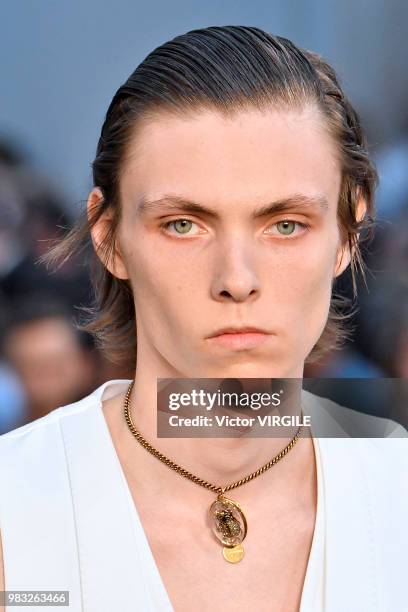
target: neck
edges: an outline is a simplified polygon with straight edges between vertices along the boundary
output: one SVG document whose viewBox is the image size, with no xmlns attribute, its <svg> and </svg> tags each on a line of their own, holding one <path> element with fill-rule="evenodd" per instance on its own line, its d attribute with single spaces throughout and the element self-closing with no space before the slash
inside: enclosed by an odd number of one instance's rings
<svg viewBox="0 0 408 612">
<path fill-rule="evenodd" d="M 130 397 L 130 411 L 135 427 L 150 444 L 170 459 L 197 476 L 217 486 L 225 486 L 239 480 L 266 464 L 288 444 L 298 430 L 297 425 L 282 428 L 276 433 L 276 426 L 273 433 L 266 431 L 263 427 L 256 432 L 250 428 L 241 437 L 157 437 L 157 377 L 141 376 L 138 371 L 134 378 L 135 382 Z M 302 437 L 280 463 L 279 471 L 286 475 L 290 472 L 294 473 L 295 468 L 301 471 L 305 468 L 304 463 L 306 443 L 306 438 Z M 271 392 L 270 379 L 240 379 L 243 393 L 266 392 L 270 394 L 275 392 L 275 387 Z M 290 387 L 290 404 L 293 408 L 283 413 L 300 414 L 302 379 L 296 379 Z M 153 457 L 152 469 L 160 471 L 164 478 L 163 470 L 171 471 Z M 263 416 L 267 413 L 260 409 L 254 412 L 256 424 L 258 415 Z M 267 409 L 269 414 L 278 414 L 273 410 Z M 168 419 L 169 413 L 160 416 Z M 229 416 L 237 416 L 229 411 Z M 146 450 L 142 449 L 143 453 L 150 454 Z M 167 431 L 174 428 L 166 427 Z M 311 448 L 309 440 L 309 453 Z"/>
</svg>

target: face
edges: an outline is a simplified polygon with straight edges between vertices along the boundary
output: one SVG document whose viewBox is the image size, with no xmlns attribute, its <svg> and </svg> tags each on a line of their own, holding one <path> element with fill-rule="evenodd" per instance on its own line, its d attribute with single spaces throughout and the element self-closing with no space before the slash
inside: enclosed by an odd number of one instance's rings
<svg viewBox="0 0 408 612">
<path fill-rule="evenodd" d="M 130 145 L 120 180 L 122 218 L 117 231 L 117 254 L 109 269 L 117 277 L 130 280 L 134 292 L 137 332 L 138 369 L 154 368 L 158 377 L 302 377 L 305 360 L 323 331 L 327 320 L 333 279 L 350 263 L 347 253 L 342 254 L 336 213 L 341 179 L 335 144 L 324 126 L 324 120 L 314 106 L 298 110 L 241 111 L 229 119 L 214 111 L 205 111 L 182 118 L 162 113 L 139 128 Z M 262 336 L 210 338 L 218 329 L 232 327 L 256 327 L 267 333 Z M 110 222 L 109 212 L 93 230 L 94 244 L 99 242 L 105 224 Z M 95 189 L 89 200 L 101 196 Z"/>
<path fill-rule="evenodd" d="M 87 358 L 72 331 L 69 322 L 58 318 L 45 318 L 21 325 L 12 330 L 7 337 L 5 345 L 5 355 L 21 379 L 28 399 L 28 404 L 32 413 L 30 417 L 34 418 L 44 415 L 56 406 L 71 402 L 80 397 L 92 376 L 91 362 Z"/>
</svg>

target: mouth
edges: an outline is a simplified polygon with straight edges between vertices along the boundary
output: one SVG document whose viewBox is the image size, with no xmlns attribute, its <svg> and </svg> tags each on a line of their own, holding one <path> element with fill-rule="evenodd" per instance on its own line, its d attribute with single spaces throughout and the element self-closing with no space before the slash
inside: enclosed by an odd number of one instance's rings
<svg viewBox="0 0 408 612">
<path fill-rule="evenodd" d="M 234 350 L 241 350 L 254 348 L 261 345 L 270 338 L 271 334 L 268 332 L 254 328 L 245 328 L 239 329 L 228 328 L 220 330 L 208 338 L 210 343 Z"/>
</svg>

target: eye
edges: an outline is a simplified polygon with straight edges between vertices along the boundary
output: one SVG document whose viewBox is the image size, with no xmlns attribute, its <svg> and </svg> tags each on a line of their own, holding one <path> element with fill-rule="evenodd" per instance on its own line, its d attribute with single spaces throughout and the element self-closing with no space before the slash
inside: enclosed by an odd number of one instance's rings
<svg viewBox="0 0 408 612">
<path fill-rule="evenodd" d="M 296 226 L 297 226 L 305 230 L 309 229 L 309 225 L 305 223 L 301 223 L 301 222 L 288 219 L 285 219 L 274 224 L 269 227 L 277 227 L 278 233 L 282 236 L 291 236 L 295 234 Z M 271 231 L 266 233 L 272 233 Z"/>
<path fill-rule="evenodd" d="M 160 226 L 168 233 L 173 236 L 196 235 L 196 233 L 191 233 L 191 228 L 198 225 L 191 220 L 184 218 L 179 218 L 164 223 Z M 309 228 L 308 224 L 293 220 L 285 219 L 270 226 L 271 228 L 276 227 L 280 236 L 289 236 L 296 235 L 295 232 L 297 226 L 305 230 Z M 169 231 L 171 227 L 176 231 L 173 232 Z"/>
<path fill-rule="evenodd" d="M 175 235 L 183 235 L 190 234 L 189 230 L 190 230 L 193 225 L 197 225 L 193 221 L 184 218 L 180 218 L 162 224 L 161 227 L 163 227 L 168 234 Z M 168 228 L 172 226 L 177 232 L 170 232 Z"/>
</svg>

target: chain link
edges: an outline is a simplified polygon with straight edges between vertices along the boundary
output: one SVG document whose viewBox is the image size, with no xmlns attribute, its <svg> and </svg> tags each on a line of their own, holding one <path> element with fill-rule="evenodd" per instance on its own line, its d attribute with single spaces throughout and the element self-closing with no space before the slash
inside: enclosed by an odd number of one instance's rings
<svg viewBox="0 0 408 612">
<path fill-rule="evenodd" d="M 265 472 L 277 463 L 293 448 L 300 436 L 302 425 L 300 425 L 296 433 L 286 447 L 285 447 L 265 465 L 243 478 L 235 482 L 224 487 L 217 486 L 193 474 L 180 466 L 153 447 L 140 433 L 134 425 L 130 412 L 130 395 L 135 381 L 132 381 L 125 396 L 124 405 L 124 414 L 126 422 L 132 434 L 144 448 L 161 461 L 181 475 L 202 486 L 212 491 L 221 495 L 226 491 L 233 489 L 246 483 Z"/>
</svg>

